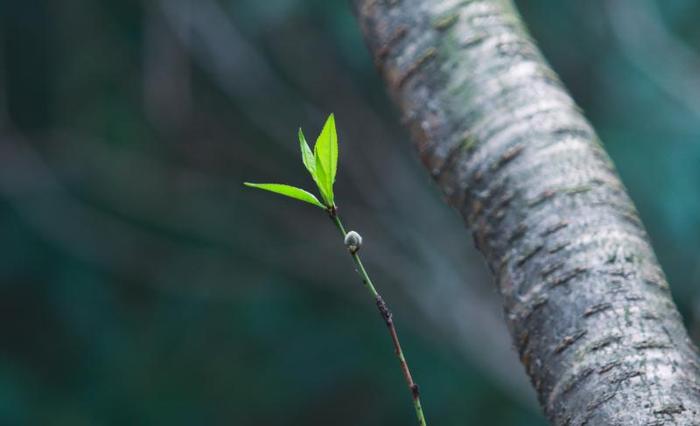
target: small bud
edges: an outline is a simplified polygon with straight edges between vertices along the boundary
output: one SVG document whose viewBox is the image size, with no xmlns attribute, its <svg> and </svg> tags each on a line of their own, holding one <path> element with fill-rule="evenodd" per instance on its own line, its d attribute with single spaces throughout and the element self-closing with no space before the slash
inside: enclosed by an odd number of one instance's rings
<svg viewBox="0 0 700 426">
<path fill-rule="evenodd" d="M 362 244 L 362 238 L 360 234 L 354 231 L 351 231 L 346 234 L 344 241 L 345 244 L 348 248 L 351 253 L 356 253 L 360 248 Z"/>
</svg>

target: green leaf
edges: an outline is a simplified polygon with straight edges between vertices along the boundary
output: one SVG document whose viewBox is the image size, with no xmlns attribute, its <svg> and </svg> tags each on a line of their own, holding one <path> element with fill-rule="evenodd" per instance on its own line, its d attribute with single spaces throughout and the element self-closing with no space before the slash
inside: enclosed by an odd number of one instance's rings
<svg viewBox="0 0 700 426">
<path fill-rule="evenodd" d="M 329 206 L 333 205 L 332 199 L 328 197 L 325 185 L 325 175 L 322 170 L 319 172 L 320 168 L 316 165 L 316 159 L 307 142 L 301 128 L 300 128 L 298 132 L 299 143 L 302 156 L 302 160 L 307 170 L 308 170 L 321 193 L 322 198 Z M 319 179 L 319 173 L 321 177 Z"/>
<path fill-rule="evenodd" d="M 270 183 L 254 183 L 244 182 L 245 186 L 261 189 L 287 196 L 288 197 L 303 201 L 314 205 L 321 208 L 326 208 L 314 195 L 300 188 L 284 184 Z"/>
<path fill-rule="evenodd" d="M 309 146 L 305 138 L 301 128 L 299 128 L 298 132 L 298 136 L 302 158 L 303 163 L 311 175 L 315 179 L 316 178 L 315 173 L 316 168 L 314 155 Z"/>
<path fill-rule="evenodd" d="M 317 185 L 322 197 L 326 204 L 326 205 L 330 207 L 334 205 L 334 198 L 332 184 L 328 186 L 328 181 L 327 174 L 318 156 L 315 156 L 315 177 L 314 179 Z"/>
<path fill-rule="evenodd" d="M 318 138 L 314 147 L 314 154 L 316 161 L 316 172 L 318 179 L 317 183 L 320 189 L 325 192 L 329 199 L 327 201 L 332 204 L 333 202 L 333 185 L 336 177 L 338 156 L 338 144 L 335 124 L 334 115 L 330 114 Z"/>
</svg>

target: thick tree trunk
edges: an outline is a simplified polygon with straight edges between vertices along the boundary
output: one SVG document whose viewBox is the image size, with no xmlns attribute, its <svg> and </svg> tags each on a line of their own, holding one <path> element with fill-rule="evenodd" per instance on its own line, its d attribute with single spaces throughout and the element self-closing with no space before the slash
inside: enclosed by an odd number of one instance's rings
<svg viewBox="0 0 700 426">
<path fill-rule="evenodd" d="M 462 213 L 498 282 L 513 340 L 548 417 L 555 424 L 625 425 L 700 424 L 700 370 L 697 353 L 687 335 L 637 213 L 594 132 L 529 37 L 511 3 L 506 0 L 355 0 L 356 13 L 368 44 L 410 131 L 422 159 L 450 203 Z"/>
</svg>

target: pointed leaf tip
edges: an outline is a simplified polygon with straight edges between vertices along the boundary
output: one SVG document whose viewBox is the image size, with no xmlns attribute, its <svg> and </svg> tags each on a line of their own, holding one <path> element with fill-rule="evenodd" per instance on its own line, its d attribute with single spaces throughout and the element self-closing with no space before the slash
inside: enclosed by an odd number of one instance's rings
<svg viewBox="0 0 700 426">
<path fill-rule="evenodd" d="M 269 191 L 275 193 L 306 202 L 324 209 L 327 208 L 314 195 L 300 188 L 284 184 L 270 183 L 256 183 L 244 182 L 245 186 L 256 188 Z"/>
<path fill-rule="evenodd" d="M 316 162 L 316 171 L 318 179 L 317 183 L 321 192 L 325 194 L 328 198 L 326 201 L 332 205 L 333 203 L 333 186 L 337 172 L 338 152 L 338 145 L 334 114 L 330 114 L 327 119 L 320 134 L 317 139 L 314 148 L 314 154 Z"/>
<path fill-rule="evenodd" d="M 308 144 L 301 128 L 301 126 L 298 131 L 298 136 L 303 164 L 314 180 L 316 180 L 315 171 L 316 167 L 315 162 L 314 155 L 310 148 Z"/>
</svg>

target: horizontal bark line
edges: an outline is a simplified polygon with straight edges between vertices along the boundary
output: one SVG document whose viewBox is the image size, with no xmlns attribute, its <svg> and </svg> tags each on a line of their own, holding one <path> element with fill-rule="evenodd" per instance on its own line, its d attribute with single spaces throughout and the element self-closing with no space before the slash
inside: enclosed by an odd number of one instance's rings
<svg viewBox="0 0 700 426">
<path fill-rule="evenodd" d="M 355 0 L 356 13 L 367 43 L 412 136 L 424 164 L 451 204 L 457 208 L 473 231 L 474 240 L 495 275 L 514 342 L 549 419 L 556 424 L 692 424 L 700 415 L 700 374 L 697 351 L 688 338 L 662 272 L 634 206 L 593 129 L 542 56 L 508 0 Z"/>
</svg>

